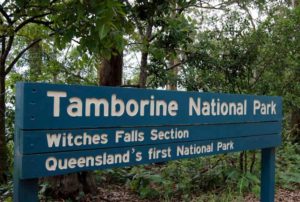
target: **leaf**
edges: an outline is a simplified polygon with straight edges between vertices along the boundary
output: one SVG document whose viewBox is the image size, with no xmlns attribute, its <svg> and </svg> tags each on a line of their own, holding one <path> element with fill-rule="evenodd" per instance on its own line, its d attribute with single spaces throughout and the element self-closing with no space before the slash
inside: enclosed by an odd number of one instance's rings
<svg viewBox="0 0 300 202">
<path fill-rule="evenodd" d="M 157 183 L 161 183 L 163 180 L 161 176 L 159 175 L 151 175 L 147 178 L 150 180 Z"/>
<path fill-rule="evenodd" d="M 101 40 L 106 37 L 109 32 L 109 30 L 106 25 L 105 27 L 105 24 L 103 24 L 100 29 L 99 32 L 99 39 Z"/>
<path fill-rule="evenodd" d="M 250 173 L 246 173 L 246 177 L 251 181 L 254 183 L 258 184 L 260 181 L 260 179 L 254 174 Z"/>
</svg>

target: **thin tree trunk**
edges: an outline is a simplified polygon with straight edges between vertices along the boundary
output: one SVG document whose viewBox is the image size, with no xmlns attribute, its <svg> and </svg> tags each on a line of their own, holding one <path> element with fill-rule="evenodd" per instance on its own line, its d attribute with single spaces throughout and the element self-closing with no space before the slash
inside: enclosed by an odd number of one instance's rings
<svg viewBox="0 0 300 202">
<path fill-rule="evenodd" d="M 250 173 L 253 173 L 255 163 L 256 159 L 256 151 L 253 151 L 251 161 L 250 169 Z"/>
<path fill-rule="evenodd" d="M 291 123 L 292 133 L 291 131 L 292 137 L 296 138 L 295 139 L 295 143 L 296 142 L 300 143 L 300 110 L 299 108 L 297 109 L 293 109 L 291 113 Z"/>
<path fill-rule="evenodd" d="M 171 75 L 172 77 L 168 84 L 167 85 L 167 89 L 170 90 L 177 90 L 177 77 L 180 67 L 181 66 L 177 66 L 173 68 L 168 71 L 171 71 Z M 178 59 L 172 59 L 171 61 L 170 59 L 169 66 L 172 67 L 177 64 L 179 63 Z"/>
<path fill-rule="evenodd" d="M 42 55 L 42 51 L 43 51 L 41 46 L 40 43 L 37 43 L 31 47 L 28 51 L 29 54 L 28 55 L 30 71 L 29 78 L 30 76 L 30 81 L 38 81 L 40 76 L 42 72 L 43 59 Z M 31 41 L 27 43 L 30 44 L 31 42 Z"/>
<path fill-rule="evenodd" d="M 148 52 L 142 52 L 141 61 L 140 71 L 139 80 L 139 86 L 140 88 L 144 88 L 146 87 L 147 75 L 148 77 L 147 70 L 147 66 Z"/>
<path fill-rule="evenodd" d="M 297 7 L 299 5 L 299 1 L 297 0 L 291 0 L 291 4 L 293 8 Z"/>
<path fill-rule="evenodd" d="M 245 151 L 241 152 L 240 153 L 239 159 L 240 171 L 243 172 L 244 170 L 244 155 Z"/>
<path fill-rule="evenodd" d="M 0 71 L 0 184 L 5 183 L 7 180 L 7 174 L 6 174 L 8 169 L 7 154 L 6 142 L 5 133 L 5 79 L 4 64 L 1 64 Z"/>
<path fill-rule="evenodd" d="M 150 42 L 152 35 L 152 24 L 149 23 L 148 27 L 147 25 L 146 33 L 143 37 L 142 35 L 143 41 L 145 44 L 146 42 L 145 47 L 142 51 L 141 60 L 140 72 L 139 79 L 139 87 L 141 88 L 145 88 L 146 86 L 147 79 L 148 75 L 148 57 Z"/>
<path fill-rule="evenodd" d="M 171 74 L 171 80 L 169 77 L 169 80 L 167 84 L 167 89 L 170 90 L 177 90 L 177 76 L 179 68 L 179 66 L 174 67 L 175 64 L 179 63 L 178 59 L 176 58 L 169 58 L 169 68 L 172 68 L 169 70 Z M 178 5 L 176 2 L 173 6 L 174 6 L 174 10 L 172 11 L 171 16 L 172 18 L 176 18 L 177 13 Z M 176 52 L 175 50 L 172 51 Z"/>
</svg>

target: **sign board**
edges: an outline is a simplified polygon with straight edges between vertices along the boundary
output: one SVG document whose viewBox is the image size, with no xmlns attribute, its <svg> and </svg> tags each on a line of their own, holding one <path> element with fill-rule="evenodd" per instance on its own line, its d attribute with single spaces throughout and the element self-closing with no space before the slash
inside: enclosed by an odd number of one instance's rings
<svg viewBox="0 0 300 202">
<path fill-rule="evenodd" d="M 105 87 L 64 85 L 57 85 L 38 83 L 18 83 L 16 94 L 16 124 L 15 147 L 15 177 L 20 189 L 23 183 L 42 177 L 58 175 L 81 171 L 102 169 L 151 163 L 216 154 L 248 150 L 273 148 L 281 144 L 281 134 L 282 106 L 280 97 L 190 92 L 167 91 Z"/>
</svg>

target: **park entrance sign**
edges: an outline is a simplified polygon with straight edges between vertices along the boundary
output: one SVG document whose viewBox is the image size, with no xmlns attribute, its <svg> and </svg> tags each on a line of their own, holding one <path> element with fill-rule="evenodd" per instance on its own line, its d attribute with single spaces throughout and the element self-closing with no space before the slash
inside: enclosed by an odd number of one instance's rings
<svg viewBox="0 0 300 202">
<path fill-rule="evenodd" d="M 216 154 L 258 149 L 262 149 L 262 201 L 270 201 L 274 200 L 275 147 L 281 144 L 281 132 L 282 106 L 281 97 L 241 95 L 191 92 L 184 92 L 104 87 L 64 85 L 57 85 L 38 83 L 18 83 L 16 93 L 15 154 L 14 201 L 37 201 L 38 178 L 82 171 L 103 169 L 151 163 Z"/>
</svg>

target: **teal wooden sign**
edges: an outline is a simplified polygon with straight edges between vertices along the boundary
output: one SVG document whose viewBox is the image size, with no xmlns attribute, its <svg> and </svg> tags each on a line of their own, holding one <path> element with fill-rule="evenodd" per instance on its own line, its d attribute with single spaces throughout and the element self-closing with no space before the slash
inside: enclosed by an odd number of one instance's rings
<svg viewBox="0 0 300 202">
<path fill-rule="evenodd" d="M 282 101 L 280 97 L 188 92 L 167 91 L 105 87 L 65 85 L 57 85 L 38 83 L 18 83 L 16 94 L 15 149 L 14 201 L 37 201 L 37 179 L 41 177 L 52 176 L 82 171 L 103 169 L 161 162 L 173 160 L 248 150 L 262 149 L 262 201 L 274 201 L 274 175 L 275 147 L 281 144 Z"/>
</svg>

